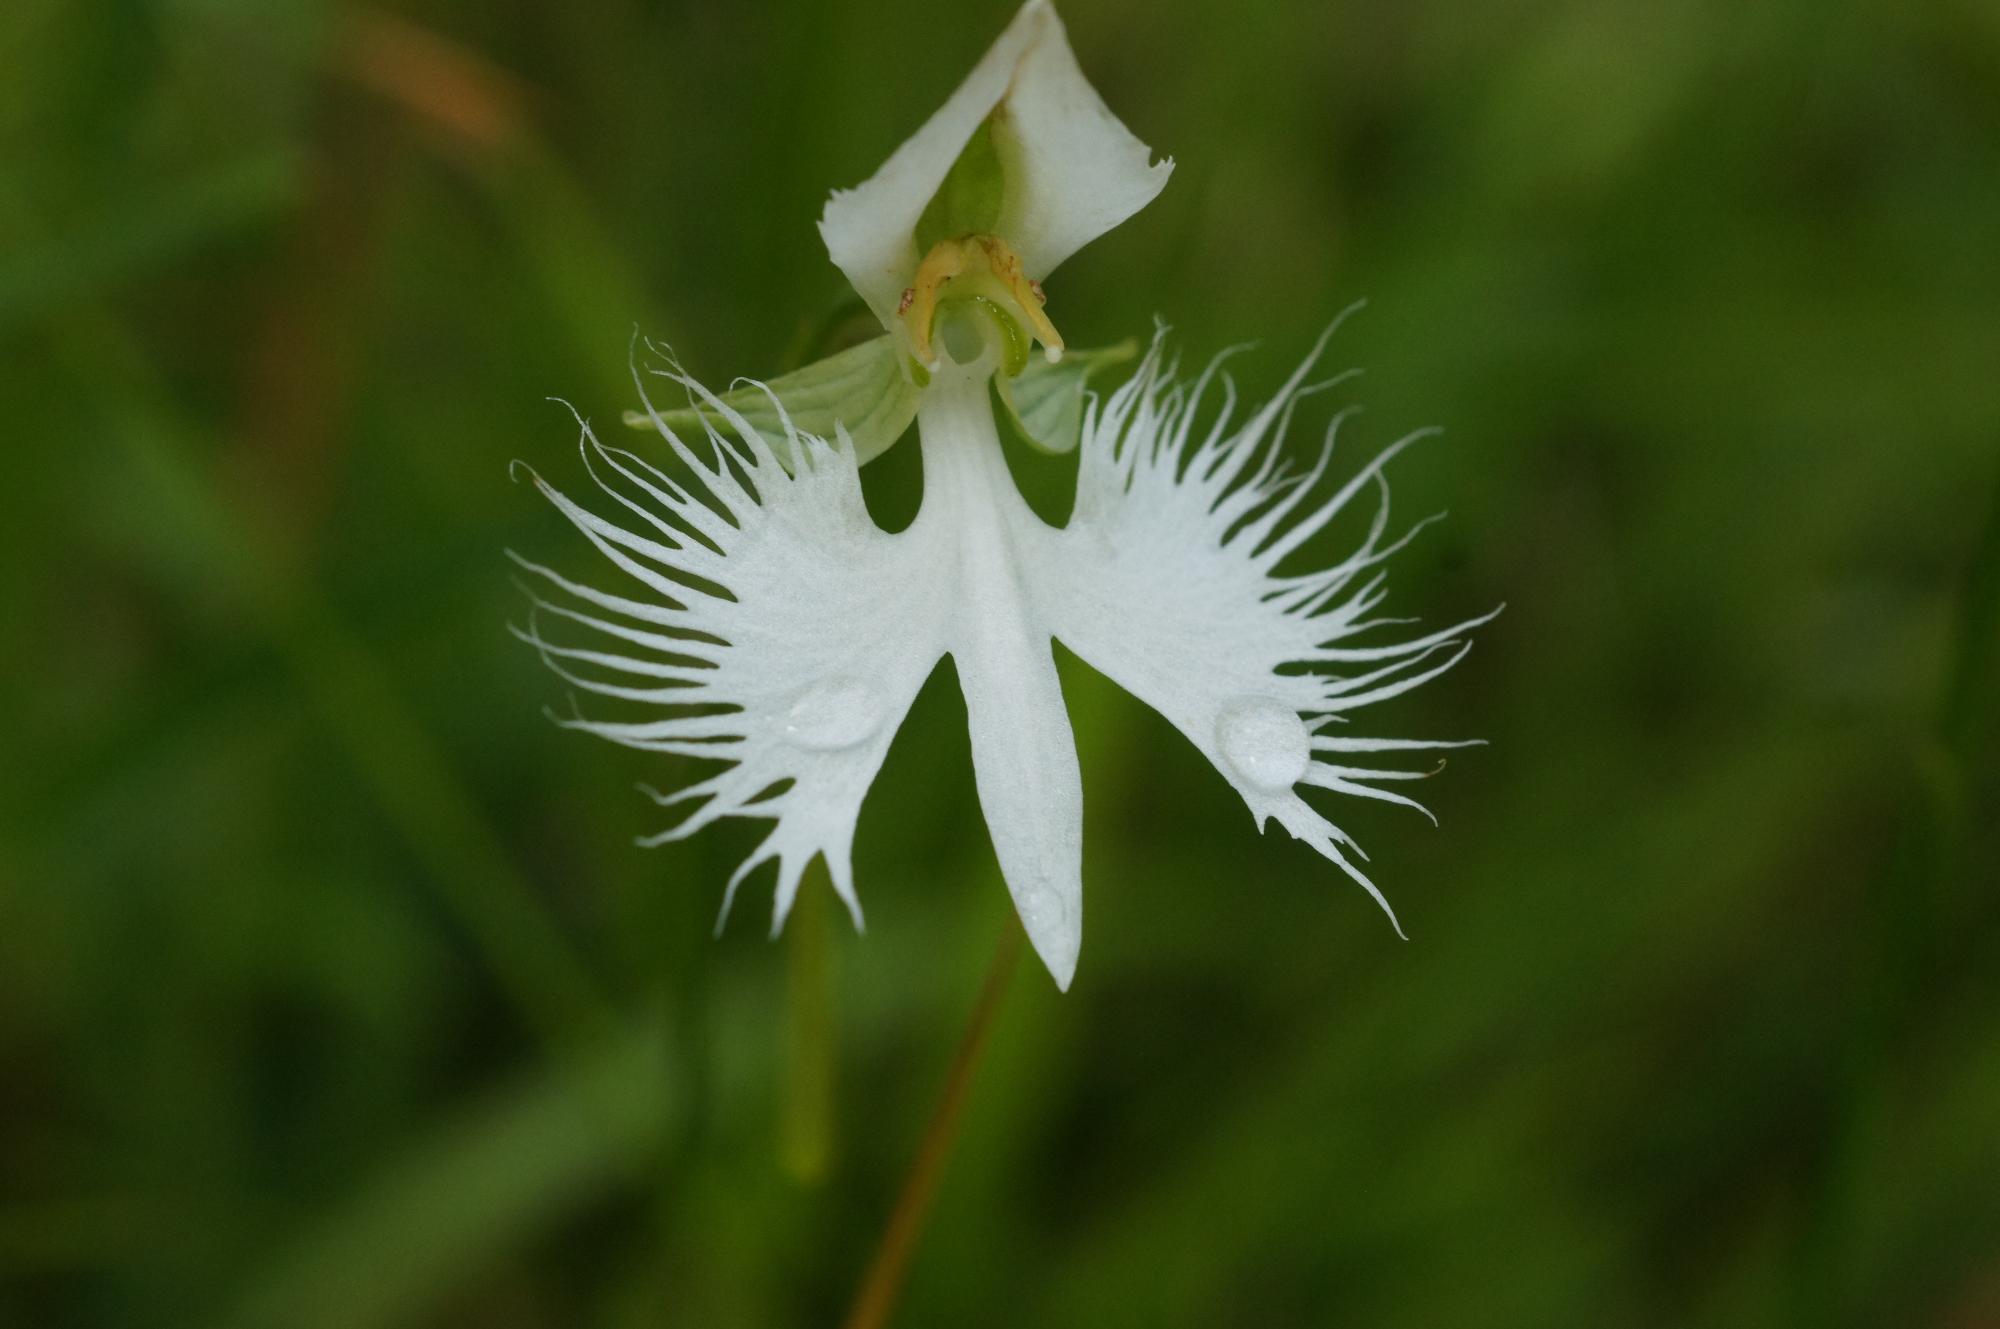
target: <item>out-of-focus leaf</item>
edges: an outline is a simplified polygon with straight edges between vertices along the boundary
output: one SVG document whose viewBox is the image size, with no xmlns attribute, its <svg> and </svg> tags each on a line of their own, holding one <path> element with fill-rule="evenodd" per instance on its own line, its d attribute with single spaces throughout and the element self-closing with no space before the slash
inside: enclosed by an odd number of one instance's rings
<svg viewBox="0 0 2000 1329">
<path fill-rule="evenodd" d="M 183 259 L 191 251 L 218 237 L 255 228 L 294 203 L 303 177 L 297 154 L 278 150 L 249 156 L 173 185 L 138 206 L 108 211 L 80 226 L 63 228 L 60 234 L 0 256 L 0 333 L 51 310 L 100 295 L 105 289 L 149 269 Z"/>
<path fill-rule="evenodd" d="M 608 1008 L 587 965 L 551 923 L 541 894 L 517 871 L 443 752 L 433 746 L 391 677 L 311 585 L 267 549 L 262 531 L 221 499 L 194 462 L 202 445 L 200 428 L 175 408 L 141 353 L 116 320 L 94 310 L 67 317 L 59 328 L 61 352 L 81 380 L 108 364 L 116 369 L 99 401 L 121 457 L 163 521 L 153 534 L 161 566 L 181 559 L 187 570 L 239 597 L 287 660 L 302 693 L 320 709 L 389 813 L 401 822 L 414 847 L 433 865 L 438 886 L 519 1004 L 522 1015 L 554 1044 L 570 1029 L 606 1023 Z"/>
<path fill-rule="evenodd" d="M 558 1062 L 387 1163 L 348 1198 L 262 1263 L 265 1270 L 225 1322 L 243 1329 L 355 1329 L 410 1322 L 421 1308 L 464 1284 L 517 1243 L 549 1228 L 640 1170 L 661 1140 L 679 1100 L 666 1074 L 668 1040 L 661 1021 L 644 1019 L 575 1061 Z"/>
</svg>

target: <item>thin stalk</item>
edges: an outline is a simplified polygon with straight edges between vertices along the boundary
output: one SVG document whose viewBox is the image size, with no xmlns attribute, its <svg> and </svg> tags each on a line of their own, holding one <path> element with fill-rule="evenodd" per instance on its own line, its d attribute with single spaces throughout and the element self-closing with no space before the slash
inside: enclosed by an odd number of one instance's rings
<svg viewBox="0 0 2000 1329">
<path fill-rule="evenodd" d="M 972 1081 L 984 1049 L 992 1021 L 1005 994 L 1019 955 L 1022 932 L 1010 915 L 1005 926 L 980 993 L 954 1057 L 945 1085 L 882 1237 L 843 1324 L 844 1329 L 883 1329 L 892 1313 L 945 1168 L 955 1144 Z"/>
<path fill-rule="evenodd" d="M 784 1052 L 786 1087 L 779 1120 L 778 1154 L 785 1171 L 801 1185 L 816 1185 L 824 1179 L 832 1152 L 836 1065 L 836 1015 L 829 900 L 833 892 L 822 865 L 813 865 L 787 929 L 787 996 L 789 1009 Z"/>
</svg>

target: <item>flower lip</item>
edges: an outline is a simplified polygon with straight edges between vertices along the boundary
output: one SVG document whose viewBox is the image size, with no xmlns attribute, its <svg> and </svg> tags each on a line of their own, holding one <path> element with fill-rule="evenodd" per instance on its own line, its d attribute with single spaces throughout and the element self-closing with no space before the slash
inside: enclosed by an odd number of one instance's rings
<svg viewBox="0 0 2000 1329">
<path fill-rule="evenodd" d="M 626 581 L 607 591 L 524 559 L 533 609 L 520 635 L 577 691 L 642 711 L 633 719 L 577 713 L 557 723 L 653 753 L 722 764 L 722 769 L 654 798 L 687 814 L 642 844 L 683 838 L 724 817 L 772 820 L 772 829 L 728 879 L 722 908 L 758 864 L 775 863 L 772 928 L 783 924 L 811 859 L 823 858 L 834 889 L 860 923 L 851 852 L 863 800 L 914 697 L 948 654 L 965 698 L 976 786 L 1002 875 L 1033 946 L 1060 989 L 1074 976 L 1083 926 L 1082 781 L 1053 643 L 1161 714 L 1218 769 L 1262 828 L 1273 820 L 1349 876 L 1398 924 L 1353 839 L 1303 796 L 1314 789 L 1429 811 L 1391 786 L 1437 773 L 1402 765 L 1413 754 L 1468 746 L 1467 741 L 1380 737 L 1339 723 L 1451 670 L 1497 610 L 1426 632 L 1381 636 L 1413 620 L 1381 616 L 1387 564 L 1430 520 L 1391 536 L 1386 465 L 1425 430 L 1390 445 L 1341 482 L 1331 472 L 1340 411 L 1304 468 L 1287 468 L 1285 437 L 1298 400 L 1339 377 L 1308 381 L 1325 339 L 1262 407 L 1239 418 L 1233 389 L 1214 364 L 1191 382 L 1178 380 L 1158 337 L 1129 382 L 1089 406 L 1078 445 L 1076 505 L 1065 528 L 1047 527 L 1015 490 L 989 402 L 1001 347 L 974 330 L 919 401 L 925 497 L 911 526 L 893 535 L 875 525 L 861 493 L 858 454 L 844 430 L 822 440 L 780 413 L 777 438 L 681 372 L 670 375 L 705 407 L 700 434 L 684 438 L 646 403 L 679 479 L 581 429 L 582 460 L 613 516 L 578 503 L 536 477 L 536 485 Z M 1329 564 L 1299 552 L 1371 493 L 1376 505 L 1358 546 Z M 969 300 L 951 308 L 945 330 L 980 316 Z"/>
<path fill-rule="evenodd" d="M 1024 280 L 1040 281 L 1083 245 L 1133 215 L 1160 192 L 1172 170 L 1172 160 L 1152 161 L 1150 150 L 1119 121 L 1085 79 L 1068 44 L 1062 23 L 1046 0 L 1029 0 L 947 102 L 862 185 L 832 194 L 818 225 L 830 255 L 887 330 L 900 330 L 899 306 L 924 256 L 916 238 L 919 224 L 967 145 L 989 123 L 1005 185 L 992 230 L 1019 259 Z"/>
</svg>

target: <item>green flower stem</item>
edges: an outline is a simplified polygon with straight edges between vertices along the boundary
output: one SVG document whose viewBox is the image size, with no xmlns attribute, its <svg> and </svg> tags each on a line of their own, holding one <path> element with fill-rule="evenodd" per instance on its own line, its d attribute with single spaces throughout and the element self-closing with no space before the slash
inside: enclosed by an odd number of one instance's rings
<svg viewBox="0 0 2000 1329">
<path fill-rule="evenodd" d="M 778 1127 L 778 1152 L 786 1172 L 801 1184 L 817 1184 L 826 1176 L 834 1135 L 834 1092 L 837 1070 L 837 1014 L 828 901 L 832 895 L 823 864 L 816 863 L 809 871 L 786 931 L 788 1016 L 784 1060 L 786 1082 Z"/>
<path fill-rule="evenodd" d="M 947 1076 L 945 1086 L 877 1248 L 843 1324 L 843 1329 L 880 1329 L 887 1324 L 899 1296 L 946 1165 L 954 1148 L 974 1075 L 982 1057 L 987 1037 L 1018 960 L 1023 932 L 1011 914 L 1005 925 L 980 993 Z"/>
</svg>

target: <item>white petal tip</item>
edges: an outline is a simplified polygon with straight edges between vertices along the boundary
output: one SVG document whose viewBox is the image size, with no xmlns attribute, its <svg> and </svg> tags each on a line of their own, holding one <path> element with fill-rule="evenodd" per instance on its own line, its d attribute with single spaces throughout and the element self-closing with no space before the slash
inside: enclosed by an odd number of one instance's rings
<svg viewBox="0 0 2000 1329">
<path fill-rule="evenodd" d="M 1403 928 L 1398 917 L 1388 905 L 1385 899 L 1377 896 L 1376 901 L 1386 915 L 1398 939 L 1407 943 L 1410 937 Z"/>
<path fill-rule="evenodd" d="M 1059 991 L 1067 993 L 1073 980 L 1080 950 L 1080 926 L 1065 919 L 1051 920 L 1024 914 L 1022 921 L 1031 945 L 1053 979 Z"/>
<path fill-rule="evenodd" d="M 1070 989 L 1074 976 L 1078 956 L 1073 951 L 1061 962 L 1038 950 L 1055 983 L 1059 992 L 1065 993 Z"/>
</svg>

